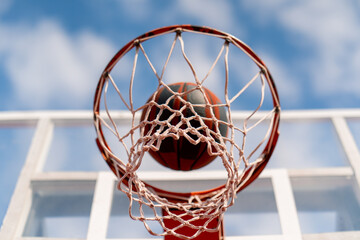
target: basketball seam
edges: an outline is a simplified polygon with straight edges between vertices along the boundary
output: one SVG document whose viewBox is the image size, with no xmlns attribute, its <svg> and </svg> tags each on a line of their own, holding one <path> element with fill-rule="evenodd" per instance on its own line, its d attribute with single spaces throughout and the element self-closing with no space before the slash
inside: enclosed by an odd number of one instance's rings
<svg viewBox="0 0 360 240">
<path fill-rule="evenodd" d="M 196 158 L 196 159 L 191 166 L 191 170 L 193 170 L 194 166 L 196 166 L 196 165 L 201 158 L 205 152 L 206 151 L 207 151 L 208 146 L 206 145 L 204 149 Z M 211 97 L 207 96 L 211 94 L 208 91 L 204 90 L 205 92 L 205 97 L 209 100 L 212 105 L 213 103 L 212 95 Z M 205 108 L 205 117 L 206 115 L 206 106 Z M 209 159 L 213 158 L 212 157 L 213 156 L 209 156 Z M 213 127 L 213 122 L 212 125 L 211 127 Z M 212 159 L 210 162 L 213 160 L 215 159 Z"/>
<path fill-rule="evenodd" d="M 184 138 L 182 137 L 180 137 L 178 141 L 173 141 L 177 148 L 176 150 L 177 156 L 178 170 L 182 170 L 181 165 L 181 159 L 182 141 L 184 141 Z M 178 92 L 180 93 L 186 91 L 186 83 L 183 83 L 179 89 Z M 181 106 L 181 101 L 179 100 L 178 99 L 179 103 L 179 111 Z M 184 95 L 184 99 L 185 97 L 187 95 Z M 179 118 L 181 118 L 180 115 Z M 181 119 L 178 120 L 181 121 Z"/>
</svg>

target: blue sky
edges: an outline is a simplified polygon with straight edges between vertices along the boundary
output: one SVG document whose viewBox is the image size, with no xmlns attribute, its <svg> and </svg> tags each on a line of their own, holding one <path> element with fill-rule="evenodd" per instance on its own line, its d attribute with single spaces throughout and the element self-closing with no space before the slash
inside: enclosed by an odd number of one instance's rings
<svg viewBox="0 0 360 240">
<path fill-rule="evenodd" d="M 95 86 L 100 74 L 108 60 L 128 41 L 145 32 L 158 27 L 175 24 L 190 24 L 210 26 L 230 33 L 250 45 L 266 62 L 277 84 L 283 109 L 334 108 L 349 108 L 358 107 L 360 86 L 357 82 L 360 74 L 360 4 L 356 1 L 267 1 L 263 0 L 249 1 L 146 1 L 142 0 L 130 1 L 30 1 L 5 0 L 0 3 L 0 68 L 1 87 L 0 92 L 1 110 L 86 109 L 90 109 Z"/>
<path fill-rule="evenodd" d="M 102 71 L 112 56 L 126 43 L 137 36 L 155 28 L 177 24 L 189 24 L 209 26 L 229 33 L 244 41 L 265 61 L 275 80 L 283 109 L 358 108 L 360 99 L 360 86 L 359 82 L 360 70 L 360 2 L 356 0 L 296 0 L 292 1 L 280 0 L 249 0 L 239 1 L 193 0 L 157 1 L 135 0 L 130 1 L 98 0 L 92 1 L 0 0 L 0 111 L 45 110 L 91 110 L 96 85 Z M 8 197 L 0 203 L 0 223 L 4 214 L 6 203 L 10 199 L 11 189 L 6 189 Z M 20 141 L 21 146 L 28 146 L 33 132 L 27 132 L 27 143 Z M 14 164 L 7 162 L 2 168 Z M 24 132 L 14 134 L 19 138 Z M 17 183 L 14 176 L 12 187 Z M 23 160 L 26 154 L 25 150 L 23 156 L 19 157 Z M 7 146 L 0 149 L 6 151 Z"/>
</svg>

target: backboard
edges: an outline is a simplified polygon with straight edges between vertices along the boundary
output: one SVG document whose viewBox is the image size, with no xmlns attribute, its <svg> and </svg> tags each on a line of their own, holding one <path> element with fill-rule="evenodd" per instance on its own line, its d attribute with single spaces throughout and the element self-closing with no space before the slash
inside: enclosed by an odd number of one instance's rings
<svg viewBox="0 0 360 240">
<path fill-rule="evenodd" d="M 108 169 L 97 150 L 94 142 L 95 136 L 92 123 L 92 113 L 88 111 L 46 111 L 42 112 L 4 112 L 0 114 L 1 154 L 10 160 L 22 159 L 23 165 L 17 179 L 13 180 L 15 186 L 10 200 L 10 193 L 6 199 L 7 210 L 2 222 L 0 239 L 56 239 L 162 239 L 150 236 L 141 223 L 129 219 L 127 210 L 128 206 L 128 199 L 116 190 L 115 178 Z M 268 166 L 256 181 L 238 195 L 235 205 L 225 214 L 224 225 L 226 239 L 360 239 L 360 167 L 359 163 L 360 131 L 360 110 L 335 109 L 329 110 L 283 111 L 278 145 Z M 174 187 L 186 191 L 189 185 L 202 189 L 209 185 L 223 183 L 224 176 L 216 162 L 195 174 L 186 174 L 167 170 L 156 163 L 148 162 L 140 173 L 142 178 L 165 187 Z M 129 116 L 120 112 L 117 119 L 126 121 Z M 5 155 L 4 146 L 15 154 Z"/>
</svg>

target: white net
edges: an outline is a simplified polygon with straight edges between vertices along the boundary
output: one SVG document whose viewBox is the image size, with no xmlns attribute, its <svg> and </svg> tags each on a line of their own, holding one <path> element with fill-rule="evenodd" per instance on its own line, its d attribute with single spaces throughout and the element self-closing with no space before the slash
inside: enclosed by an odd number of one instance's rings
<svg viewBox="0 0 360 240">
<path fill-rule="evenodd" d="M 95 98 L 94 111 L 94 120 L 98 135 L 98 145 L 110 167 L 119 179 L 118 188 L 130 199 L 129 212 L 131 219 L 142 221 L 150 233 L 158 236 L 171 235 L 185 239 L 194 239 L 204 231 L 211 232 L 219 231 L 224 213 L 234 202 L 237 193 L 255 179 L 266 165 L 276 143 L 279 118 L 279 101 L 270 75 L 265 65 L 246 45 L 230 35 L 205 28 L 183 27 L 179 26 L 145 34 L 126 45 L 111 61 L 101 77 Z M 140 179 L 137 172 L 143 163 L 144 157 L 147 153 L 160 151 L 162 143 L 168 138 L 178 141 L 185 139 L 194 146 L 204 144 L 209 157 L 220 159 L 228 177 L 224 185 L 205 191 L 185 193 L 179 193 L 163 190 L 149 184 Z M 199 33 L 218 38 L 223 42 L 214 60 L 204 76 L 200 78 L 196 68 L 187 54 L 183 35 Z M 241 51 L 258 66 L 258 70 L 247 82 L 230 97 L 229 74 L 229 57 L 230 45 Z M 192 73 L 192 87 L 181 92 L 175 91 L 165 78 L 169 62 L 178 44 L 187 69 Z M 150 68 L 157 85 L 149 100 L 138 107 L 134 103 L 134 84 L 138 67 L 138 60 L 141 55 Z M 157 71 L 142 43 L 162 34 L 170 34 L 174 36 L 161 71 Z M 234 103 L 252 87 L 258 83 L 259 88 L 259 99 L 252 111 L 243 111 L 244 117 L 240 125 L 233 120 L 232 112 Z M 219 63 L 221 58 L 223 61 L 224 73 L 222 102 L 213 102 L 204 86 Z M 128 92 L 122 92 L 119 85 L 124 83 L 118 81 L 111 71 L 118 62 L 132 49 L 134 50 Z M 110 90 L 115 92 L 118 100 L 132 116 L 126 131 L 120 130 L 115 119 L 113 109 L 110 109 L 108 95 Z M 255 146 L 248 150 L 247 138 L 251 132 L 261 125 L 267 127 Z M 124 154 L 116 154 L 105 138 L 104 132 L 108 132 L 116 138 Z M 186 96 L 195 91 L 199 92 L 204 100 L 203 104 L 194 104 Z M 268 92 L 271 97 L 271 108 L 266 111 L 261 111 Z M 165 89 L 170 94 L 163 103 L 159 103 L 156 98 Z M 226 121 L 219 118 L 216 112 L 220 108 L 226 111 Z M 176 108 L 172 107 L 170 102 L 176 100 L 181 104 Z M 158 232 L 153 230 L 154 223 L 161 226 L 162 230 Z M 199 114 L 198 108 L 207 110 L 207 115 Z M 225 127 L 227 135 L 220 131 Z M 168 224 L 169 221 L 177 222 L 175 225 Z M 138 117 L 142 112 L 142 117 L 140 122 Z M 180 229 L 188 228 L 185 233 Z"/>
</svg>

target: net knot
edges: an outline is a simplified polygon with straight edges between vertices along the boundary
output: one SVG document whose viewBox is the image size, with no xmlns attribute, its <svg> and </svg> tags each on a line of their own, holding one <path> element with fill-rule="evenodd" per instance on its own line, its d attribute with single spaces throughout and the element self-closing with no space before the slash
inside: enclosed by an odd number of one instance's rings
<svg viewBox="0 0 360 240">
<path fill-rule="evenodd" d="M 130 163 L 127 163 L 126 166 L 126 172 L 130 175 L 132 175 L 130 174 L 134 172 L 133 167 L 134 166 Z"/>
<path fill-rule="evenodd" d="M 182 28 L 177 28 L 175 31 L 178 36 L 182 34 L 183 30 Z"/>
<path fill-rule="evenodd" d="M 203 142 L 207 142 L 207 138 L 204 136 L 200 136 L 200 141 Z"/>
<path fill-rule="evenodd" d="M 171 125 L 169 129 L 169 132 L 172 133 L 176 133 L 178 129 L 177 128 L 176 126 Z"/>
<path fill-rule="evenodd" d="M 138 39 L 134 40 L 134 44 L 133 42 L 134 46 L 136 46 L 136 47 L 140 45 L 140 41 L 141 40 Z"/>
<path fill-rule="evenodd" d="M 198 131 L 194 128 L 192 126 L 189 130 L 190 133 L 195 135 L 197 132 Z"/>
</svg>

